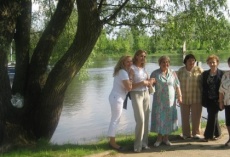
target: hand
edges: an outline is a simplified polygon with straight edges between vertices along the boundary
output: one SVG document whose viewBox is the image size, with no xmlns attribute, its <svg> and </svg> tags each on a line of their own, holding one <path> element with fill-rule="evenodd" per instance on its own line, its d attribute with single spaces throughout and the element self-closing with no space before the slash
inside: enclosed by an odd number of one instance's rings
<svg viewBox="0 0 230 157">
<path fill-rule="evenodd" d="M 219 104 L 219 109 L 222 111 L 224 109 L 224 105 L 223 101 L 220 101 Z"/>
<path fill-rule="evenodd" d="M 128 72 L 129 78 L 132 80 L 134 76 L 134 72 L 133 69 L 130 68 Z"/>
<path fill-rule="evenodd" d="M 150 78 L 149 80 L 151 84 L 152 85 L 156 83 L 156 79 L 154 78 Z"/>
<path fill-rule="evenodd" d="M 177 99 L 178 102 L 181 106 L 182 104 L 182 96 L 179 96 Z"/>
<path fill-rule="evenodd" d="M 150 81 L 146 80 L 144 80 L 143 83 L 144 86 L 150 86 Z"/>
</svg>

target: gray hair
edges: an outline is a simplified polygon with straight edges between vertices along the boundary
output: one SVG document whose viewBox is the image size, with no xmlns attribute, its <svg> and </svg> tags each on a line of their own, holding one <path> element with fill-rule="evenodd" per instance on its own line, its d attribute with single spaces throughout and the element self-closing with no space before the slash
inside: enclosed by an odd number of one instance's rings
<svg viewBox="0 0 230 157">
<path fill-rule="evenodd" d="M 158 64 L 160 65 L 162 61 L 167 60 L 165 61 L 169 61 L 170 64 L 170 58 L 167 56 L 161 56 L 158 60 Z"/>
</svg>

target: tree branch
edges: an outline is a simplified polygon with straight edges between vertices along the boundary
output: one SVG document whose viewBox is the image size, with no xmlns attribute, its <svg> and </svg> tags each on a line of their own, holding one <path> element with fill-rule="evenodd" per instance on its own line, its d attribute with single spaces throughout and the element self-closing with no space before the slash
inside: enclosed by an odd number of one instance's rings
<svg viewBox="0 0 230 157">
<path fill-rule="evenodd" d="M 113 14 L 108 17 L 107 17 L 102 20 L 103 24 L 107 23 L 112 20 L 115 19 L 118 14 L 125 6 L 129 1 L 130 0 L 126 0 L 121 6 L 120 4 L 120 7 L 116 10 L 115 11 Z"/>
</svg>

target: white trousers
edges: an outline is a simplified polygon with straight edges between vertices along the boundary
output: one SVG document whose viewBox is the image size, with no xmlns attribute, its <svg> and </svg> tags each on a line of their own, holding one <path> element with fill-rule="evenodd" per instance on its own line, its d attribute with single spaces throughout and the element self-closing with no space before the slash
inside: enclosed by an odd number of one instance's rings
<svg viewBox="0 0 230 157">
<path fill-rule="evenodd" d="M 123 108 L 123 105 L 124 99 L 119 96 L 119 95 L 112 93 L 109 96 L 109 100 L 111 108 L 111 119 L 108 131 L 108 136 L 111 137 L 115 137 L 115 134 L 117 126 L 119 123 Z"/>
</svg>

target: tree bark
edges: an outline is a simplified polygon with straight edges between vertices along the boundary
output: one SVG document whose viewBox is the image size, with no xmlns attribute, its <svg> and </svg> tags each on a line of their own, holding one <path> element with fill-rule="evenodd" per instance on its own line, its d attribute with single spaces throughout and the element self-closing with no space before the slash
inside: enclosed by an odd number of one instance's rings
<svg viewBox="0 0 230 157">
<path fill-rule="evenodd" d="M 6 109 L 1 116 L 10 111 L 13 114 L 8 115 L 4 118 L 1 117 L 1 122 L 4 122 L 4 144 L 14 143 L 16 144 L 22 143 L 26 144 L 36 142 L 39 138 L 51 139 L 52 136 L 57 126 L 62 109 L 65 91 L 73 78 L 79 71 L 89 56 L 102 30 L 103 23 L 100 20 L 96 1 L 92 0 L 91 1 L 79 0 L 76 1 L 78 18 L 77 29 L 75 37 L 73 42 L 69 49 L 64 54 L 62 58 L 58 61 L 49 74 L 45 72 L 53 49 L 59 38 L 72 11 L 74 0 L 60 0 L 57 6 L 57 8 L 51 20 L 41 37 L 34 51 L 30 63 L 29 60 L 29 42 L 31 10 L 31 1 L 23 0 L 20 7 L 24 6 L 16 20 L 15 21 L 16 29 L 15 39 L 16 47 L 16 72 L 12 90 L 13 94 L 19 93 L 23 96 L 24 100 L 23 108 L 16 108 L 12 106 L 10 101 L 11 95 L 10 86 L 8 87 L 9 91 L 6 95 L 8 96 L 7 103 L 1 100 L 1 108 L 7 106 Z M 7 71 L 5 66 L 5 78 L 7 78 Z M 5 61 L 7 57 L 5 52 Z M 2 87 L 2 89 L 6 89 L 6 87 Z M 13 130 L 19 130 L 16 132 Z"/>
</svg>

